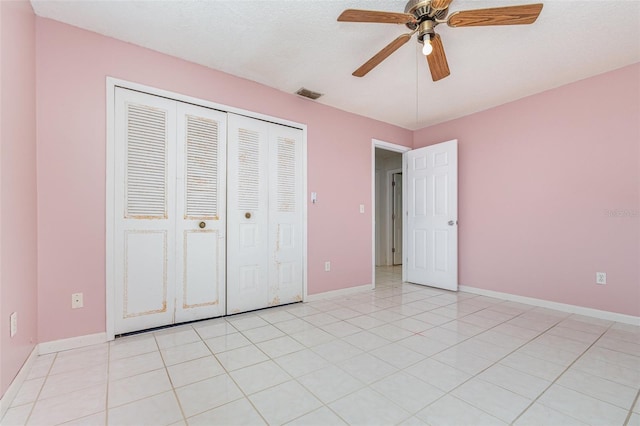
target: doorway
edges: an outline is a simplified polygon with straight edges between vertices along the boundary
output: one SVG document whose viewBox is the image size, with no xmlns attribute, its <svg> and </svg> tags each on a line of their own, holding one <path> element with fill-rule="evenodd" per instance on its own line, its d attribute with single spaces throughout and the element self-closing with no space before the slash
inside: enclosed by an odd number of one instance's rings
<svg viewBox="0 0 640 426">
<path fill-rule="evenodd" d="M 376 276 L 376 267 L 385 268 L 403 269 L 402 254 L 403 235 L 402 224 L 402 153 L 410 150 L 403 146 L 385 142 L 373 139 L 372 144 L 372 163 L 373 227 L 372 231 L 373 241 L 372 266 L 373 270 L 373 284 L 375 288 Z"/>
</svg>

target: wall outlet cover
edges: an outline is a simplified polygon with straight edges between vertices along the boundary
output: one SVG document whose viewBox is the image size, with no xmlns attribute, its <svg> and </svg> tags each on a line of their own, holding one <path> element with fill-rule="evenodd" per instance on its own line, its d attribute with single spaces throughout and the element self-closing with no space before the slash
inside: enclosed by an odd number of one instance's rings
<svg viewBox="0 0 640 426">
<path fill-rule="evenodd" d="M 606 283 L 606 273 L 604 272 L 596 272 L 596 284 L 605 285 Z"/>
</svg>

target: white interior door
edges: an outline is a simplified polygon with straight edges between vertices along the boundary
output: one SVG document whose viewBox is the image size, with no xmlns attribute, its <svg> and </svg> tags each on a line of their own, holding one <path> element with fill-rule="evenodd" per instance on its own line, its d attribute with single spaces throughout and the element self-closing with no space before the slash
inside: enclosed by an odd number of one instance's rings
<svg viewBox="0 0 640 426">
<path fill-rule="evenodd" d="M 391 214 L 392 222 L 392 259 L 393 265 L 402 265 L 402 256 L 403 252 L 402 247 L 402 231 L 403 227 L 402 200 L 402 173 L 394 173 L 392 177 L 392 216 Z"/>
<path fill-rule="evenodd" d="M 175 236 L 175 178 L 175 152 L 176 102 L 124 89 L 116 89 L 116 137 L 114 178 L 115 182 L 115 220 L 114 227 L 115 267 L 115 334 L 150 328 L 172 323 L 174 314 Z"/>
<path fill-rule="evenodd" d="M 269 283 L 268 306 L 272 306 L 302 301 L 303 285 L 303 209 L 304 201 L 302 159 L 302 130 L 274 124 L 269 124 L 269 253 L 268 257 L 269 267 Z"/>
<path fill-rule="evenodd" d="M 259 120 L 228 113 L 228 167 L 227 180 L 228 187 L 227 270 L 227 313 L 232 314 L 266 307 L 269 294 L 269 269 L 268 265 L 269 239 L 268 201 L 269 193 L 268 179 L 269 123 Z"/>
<path fill-rule="evenodd" d="M 229 114 L 228 165 L 227 292 L 227 313 L 232 314 L 303 300 L 303 181 L 302 130 L 241 116 Z"/>
<path fill-rule="evenodd" d="M 225 246 L 226 222 L 226 113 L 184 103 L 177 103 L 177 192 L 176 249 L 176 309 L 175 322 L 183 322 L 225 315 L 225 275 L 226 265 Z"/>
<path fill-rule="evenodd" d="M 408 282 L 442 288 L 456 291 L 458 286 L 457 263 L 457 140 L 455 140 L 410 151 L 403 154 L 403 167 L 406 172 L 405 210 L 407 214 L 405 249 L 407 262 L 406 277 Z"/>
</svg>

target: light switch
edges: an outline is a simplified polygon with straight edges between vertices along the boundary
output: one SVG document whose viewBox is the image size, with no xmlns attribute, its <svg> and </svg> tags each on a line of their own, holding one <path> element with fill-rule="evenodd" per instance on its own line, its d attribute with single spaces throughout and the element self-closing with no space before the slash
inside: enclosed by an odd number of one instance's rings
<svg viewBox="0 0 640 426">
<path fill-rule="evenodd" d="M 360 213 L 364 213 L 365 212 L 365 208 L 364 204 L 360 204 L 359 209 Z"/>
<path fill-rule="evenodd" d="M 314 205 L 317 201 L 317 193 L 315 192 L 311 192 L 311 201 Z"/>
</svg>

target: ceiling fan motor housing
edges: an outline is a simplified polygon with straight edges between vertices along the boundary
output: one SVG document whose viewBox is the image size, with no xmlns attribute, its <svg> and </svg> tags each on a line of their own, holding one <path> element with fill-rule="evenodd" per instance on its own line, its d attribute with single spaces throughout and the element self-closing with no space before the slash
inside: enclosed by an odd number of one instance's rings
<svg viewBox="0 0 640 426">
<path fill-rule="evenodd" d="M 418 30 L 418 41 L 422 44 L 424 41 L 424 37 L 428 35 L 430 36 L 434 34 L 434 29 L 437 24 L 436 19 L 443 19 L 448 14 L 448 9 L 436 10 L 431 7 L 431 0 L 409 0 L 405 7 L 405 13 L 411 14 L 416 18 L 416 22 L 410 22 L 405 25 L 412 30 Z"/>
</svg>

